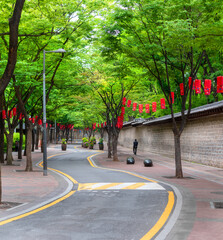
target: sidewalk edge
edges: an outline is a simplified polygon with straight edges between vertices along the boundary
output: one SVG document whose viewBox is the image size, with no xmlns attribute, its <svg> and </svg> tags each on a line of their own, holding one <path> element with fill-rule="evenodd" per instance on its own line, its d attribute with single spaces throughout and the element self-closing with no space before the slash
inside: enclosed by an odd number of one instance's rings
<svg viewBox="0 0 223 240">
<path fill-rule="evenodd" d="M 0 217 L 0 222 L 11 219 L 12 218 L 22 215 L 29 212 L 33 211 L 46 205 L 59 199 L 63 197 L 72 191 L 74 183 L 68 178 L 62 174 L 58 172 L 53 170 L 54 169 L 48 169 L 52 172 L 55 173 L 59 176 L 61 177 L 67 182 L 68 186 L 65 191 L 64 191 L 60 194 L 56 196 L 42 202 L 26 209 L 9 215 L 5 217 L 1 218 Z M 41 161 L 42 163 L 42 160 L 41 160 L 37 162 L 36 166 L 40 168 L 39 166 L 38 166 Z M 32 204 L 31 202 L 30 204 Z"/>
</svg>

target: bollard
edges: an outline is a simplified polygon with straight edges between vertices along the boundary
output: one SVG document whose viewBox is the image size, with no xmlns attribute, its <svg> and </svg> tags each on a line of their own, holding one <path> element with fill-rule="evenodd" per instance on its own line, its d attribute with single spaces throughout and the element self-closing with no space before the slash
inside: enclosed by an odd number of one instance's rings
<svg viewBox="0 0 223 240">
<path fill-rule="evenodd" d="M 135 159 L 132 157 L 128 157 L 127 160 L 127 164 L 134 164 L 135 163 Z"/>
<path fill-rule="evenodd" d="M 147 167 L 152 167 L 153 165 L 153 163 L 151 159 L 145 159 L 144 162 L 144 166 Z"/>
</svg>

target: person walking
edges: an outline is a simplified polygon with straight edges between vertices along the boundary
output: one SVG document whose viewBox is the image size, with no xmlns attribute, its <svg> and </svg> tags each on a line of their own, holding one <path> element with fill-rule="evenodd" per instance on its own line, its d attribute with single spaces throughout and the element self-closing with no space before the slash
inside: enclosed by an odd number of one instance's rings
<svg viewBox="0 0 223 240">
<path fill-rule="evenodd" d="M 138 142 L 136 138 L 135 141 L 133 143 L 133 152 L 135 156 L 137 152 Z"/>
</svg>

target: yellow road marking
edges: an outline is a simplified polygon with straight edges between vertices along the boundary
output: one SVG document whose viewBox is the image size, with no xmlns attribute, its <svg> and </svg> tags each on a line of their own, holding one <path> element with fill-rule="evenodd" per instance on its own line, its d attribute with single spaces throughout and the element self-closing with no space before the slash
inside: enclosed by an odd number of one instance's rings
<svg viewBox="0 0 223 240">
<path fill-rule="evenodd" d="M 58 170 L 50 168 L 47 169 L 49 169 L 57 172 L 65 176 L 69 179 L 75 184 L 79 183 L 69 175 Z M 47 158 L 47 159 L 51 158 L 55 156 L 63 155 L 65 154 L 57 154 L 53 155 Z M 43 162 L 42 160 L 39 164 L 40 167 L 43 167 Z"/>
<path fill-rule="evenodd" d="M 79 183 L 78 187 L 78 191 L 81 190 L 91 190 L 93 185 L 97 184 L 95 183 L 80 183 L 82 184 Z"/>
<path fill-rule="evenodd" d="M 145 185 L 145 183 L 135 183 L 137 184 L 133 184 L 129 186 L 122 188 L 123 189 L 127 189 L 125 190 L 130 189 L 136 189 L 140 187 Z"/>
<path fill-rule="evenodd" d="M 46 209 L 68 198 L 76 192 L 77 191 L 70 191 L 69 193 L 58 199 L 52 202 L 41 207 L 31 211 L 17 216 L 0 222 L 0 226 L 3 225 L 4 225 L 13 221 L 15 221 L 31 215 Z M 79 183 L 75 180 L 70 176 L 69 175 L 62 172 L 58 170 L 50 168 L 47 168 L 57 172 L 58 172 L 63 175 L 70 179 L 74 184 Z M 65 155 L 63 154 L 56 154 L 47 158 L 47 159 L 51 158 L 55 156 L 61 155 Z M 43 161 L 39 163 L 39 166 L 42 167 Z"/>
<path fill-rule="evenodd" d="M 160 218 L 149 232 L 139 240 L 149 240 L 161 229 L 168 219 L 174 206 L 174 201 L 175 201 L 173 192 L 172 191 L 168 191 L 168 202 L 165 209 Z M 97 168 L 109 170 L 122 172 L 127 173 L 134 176 L 138 177 L 145 180 L 157 183 L 157 181 L 152 180 L 145 177 L 139 176 L 141 175 L 134 174 L 130 172 L 122 170 L 113 169 L 98 167 L 93 164 L 90 158 L 95 156 L 98 154 L 93 154 L 95 155 L 92 155 L 87 158 L 89 162 L 92 167 Z"/>
<path fill-rule="evenodd" d="M 163 226 L 166 222 L 169 217 L 170 214 L 173 208 L 174 204 L 174 195 L 172 191 L 168 191 L 169 195 L 168 196 L 168 202 L 164 211 L 160 218 L 149 232 L 140 239 L 141 240 L 149 240 L 154 237 L 154 236 Z"/>
<path fill-rule="evenodd" d="M 79 183 L 69 175 L 58 170 L 50 168 L 47 169 L 49 169 L 57 172 L 65 176 L 69 179 L 75 184 Z"/>
<path fill-rule="evenodd" d="M 149 178 L 144 177 L 137 174 L 132 173 L 127 171 L 115 169 L 104 168 L 102 167 L 95 166 L 91 160 L 91 157 L 93 157 L 99 154 L 99 153 L 92 155 L 87 158 L 88 161 L 92 167 L 102 169 L 115 171 L 120 172 L 126 173 L 139 178 L 152 182 L 157 183 L 157 181 L 149 179 Z"/>
<path fill-rule="evenodd" d="M 34 210 L 18 216 L 5 220 L 0 222 L 0 225 L 3 225 L 9 223 L 13 221 L 18 220 L 25 217 L 29 216 L 33 214 L 41 211 L 46 209 L 47 208 L 48 208 L 64 200 L 74 194 L 77 191 L 72 191 L 70 192 L 64 196 L 48 204 Z"/>
<path fill-rule="evenodd" d="M 102 190 L 115 186 L 122 184 L 120 183 L 110 183 L 105 185 L 104 185 L 100 187 L 94 188 L 94 190 Z"/>
</svg>

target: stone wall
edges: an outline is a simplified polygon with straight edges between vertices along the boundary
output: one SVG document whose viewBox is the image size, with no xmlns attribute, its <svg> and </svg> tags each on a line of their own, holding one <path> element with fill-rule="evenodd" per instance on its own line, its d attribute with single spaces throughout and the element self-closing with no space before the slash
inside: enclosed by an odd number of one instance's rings
<svg viewBox="0 0 223 240">
<path fill-rule="evenodd" d="M 195 162 L 219 167 L 223 167 L 223 113 L 190 120 L 187 124 L 183 132 L 181 137 L 181 141 L 182 159 Z M 135 137 L 139 143 L 138 147 L 138 151 L 142 150 L 169 156 L 174 157 L 174 140 L 172 130 L 172 123 L 163 123 L 148 126 L 142 125 L 135 127 L 126 127 L 121 130 L 119 140 L 119 144 L 126 147 L 132 147 Z"/>
</svg>

